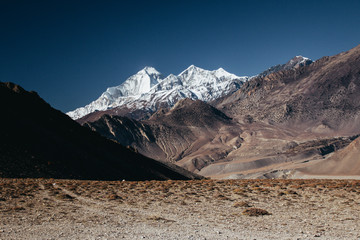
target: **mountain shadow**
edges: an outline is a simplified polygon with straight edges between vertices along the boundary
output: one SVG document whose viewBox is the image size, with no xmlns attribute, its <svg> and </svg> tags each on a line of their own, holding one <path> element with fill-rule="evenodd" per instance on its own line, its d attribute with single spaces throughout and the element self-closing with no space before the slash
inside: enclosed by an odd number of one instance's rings
<svg viewBox="0 0 360 240">
<path fill-rule="evenodd" d="M 0 83 L 0 105 L 2 114 L 0 120 L 0 177 L 17 178 L 36 178 L 40 177 L 51 178 L 87 179 L 108 180 L 137 180 L 192 179 L 201 177 L 191 173 L 171 164 L 166 164 L 143 156 L 112 141 L 100 136 L 99 134 L 81 126 L 66 115 L 54 109 L 35 93 L 26 91 L 18 85 L 11 83 Z"/>
</svg>

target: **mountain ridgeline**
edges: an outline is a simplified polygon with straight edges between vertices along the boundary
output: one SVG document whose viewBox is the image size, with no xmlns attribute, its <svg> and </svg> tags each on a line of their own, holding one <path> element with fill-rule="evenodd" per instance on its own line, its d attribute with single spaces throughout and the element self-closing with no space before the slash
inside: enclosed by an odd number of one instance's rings
<svg viewBox="0 0 360 240">
<path fill-rule="evenodd" d="M 155 113 L 148 113 L 147 120 L 139 121 L 118 116 L 113 112 L 108 116 L 104 116 L 107 112 L 97 112 L 97 119 L 90 119 L 85 125 L 95 131 L 124 145 L 130 145 L 145 155 L 166 162 L 173 162 L 193 172 L 206 176 L 220 178 L 267 178 L 271 177 L 290 178 L 320 173 L 315 165 L 321 161 L 325 163 L 330 156 L 351 143 L 360 134 L 360 45 L 350 50 L 331 57 L 324 57 L 314 62 L 306 58 L 297 56 L 285 64 L 272 67 L 260 74 L 242 81 L 238 88 L 205 100 L 197 98 L 183 100 L 157 108 Z M 191 68 L 167 83 L 166 93 L 170 93 L 182 76 L 196 76 Z M 348 163 L 338 160 L 332 166 L 344 169 Z M 206 91 L 213 92 L 214 85 L 209 85 Z M 138 104 L 147 104 L 147 100 L 141 101 L 136 100 Z M 197 83 L 205 84 L 207 76 Z M 338 172 L 329 170 L 329 174 Z M 357 170 L 351 174 L 360 174 Z M 347 174 L 341 171 L 342 176 Z M 230 80 L 227 85 L 232 85 Z M 313 166 L 314 171 L 309 171 Z"/>
<path fill-rule="evenodd" d="M 95 122 L 87 122 L 84 125 L 106 137 L 116 141 L 124 145 L 129 145 L 135 148 L 141 153 L 158 160 L 169 162 L 175 162 L 182 160 L 185 165 L 193 166 L 188 169 L 193 171 L 198 170 L 212 161 L 211 155 L 223 155 L 218 148 L 227 149 L 232 149 L 231 141 L 238 145 L 240 141 L 239 137 L 234 134 L 231 129 L 234 125 L 230 118 L 215 108 L 199 100 L 182 99 L 170 110 L 166 109 L 160 110 L 150 117 L 150 119 L 141 122 L 126 117 L 105 115 Z M 199 154 L 205 156 L 210 156 L 205 159 L 193 160 L 191 156 Z M 227 137 L 223 134 L 226 132 Z M 218 137 L 218 140 L 213 140 Z M 189 162 L 184 157 L 186 156 Z"/>
<path fill-rule="evenodd" d="M 118 86 L 109 88 L 96 100 L 86 106 L 67 113 L 72 119 L 77 119 L 81 122 L 97 120 L 102 114 L 127 116 L 136 119 L 146 119 L 153 113 L 161 108 L 167 108 L 171 107 L 181 99 L 188 98 L 195 100 L 210 101 L 238 90 L 243 83 L 248 80 L 248 77 L 241 77 L 228 73 L 222 68 L 212 71 L 205 70 L 192 65 L 176 76 L 171 74 L 165 78 L 155 69 L 151 67 L 146 67 L 134 75 L 128 78 L 125 82 Z"/>
<path fill-rule="evenodd" d="M 359 46 L 349 51 L 330 57 L 324 57 L 307 66 L 283 71 L 275 72 L 265 76 L 259 76 L 246 83 L 240 90 L 228 97 L 212 103 L 216 107 L 232 117 L 241 118 L 244 116 L 248 116 L 257 121 L 266 121 L 274 124 L 287 125 L 293 127 L 300 128 L 307 131 L 336 135 L 351 135 L 360 131 L 359 119 L 360 115 L 360 47 Z"/>
</svg>

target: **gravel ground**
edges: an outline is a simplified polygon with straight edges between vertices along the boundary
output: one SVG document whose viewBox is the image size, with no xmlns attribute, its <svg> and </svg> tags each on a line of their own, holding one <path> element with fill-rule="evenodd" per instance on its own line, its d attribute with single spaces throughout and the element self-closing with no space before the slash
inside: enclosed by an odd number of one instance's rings
<svg viewBox="0 0 360 240">
<path fill-rule="evenodd" d="M 117 182 L 31 179 L 0 179 L 0 239 L 360 239 L 360 181 L 350 180 L 225 180 L 173 181 Z M 253 216 L 246 214 L 248 212 L 261 215 Z"/>
</svg>

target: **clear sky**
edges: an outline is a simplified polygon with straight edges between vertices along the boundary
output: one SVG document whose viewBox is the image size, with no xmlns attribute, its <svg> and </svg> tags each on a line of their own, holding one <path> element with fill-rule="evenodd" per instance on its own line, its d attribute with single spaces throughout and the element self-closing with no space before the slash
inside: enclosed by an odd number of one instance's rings
<svg viewBox="0 0 360 240">
<path fill-rule="evenodd" d="M 205 69 L 212 70 L 222 67 L 229 72 L 242 76 L 247 75 L 254 75 L 276 64 L 284 63 L 296 55 L 302 55 L 315 60 L 323 56 L 333 55 L 347 50 L 360 44 L 360 0 L 340 0 L 263 1 L 257 0 L 241 1 L 181 0 L 177 1 L 167 0 L 163 1 L 87 0 L 45 0 L 41 1 L 33 0 L 22 1 L 12 0 L 0 0 L 0 82 L 10 81 L 19 84 L 28 90 L 34 90 L 54 107 L 64 112 L 83 106 L 98 98 L 107 87 L 119 85 L 128 77 L 146 66 L 152 66 L 165 75 L 172 73 L 177 74 L 192 64 Z"/>
</svg>

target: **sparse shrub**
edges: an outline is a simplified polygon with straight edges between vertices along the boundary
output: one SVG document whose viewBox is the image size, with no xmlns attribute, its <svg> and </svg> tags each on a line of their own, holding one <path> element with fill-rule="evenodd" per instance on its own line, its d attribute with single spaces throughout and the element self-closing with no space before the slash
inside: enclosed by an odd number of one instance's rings
<svg viewBox="0 0 360 240">
<path fill-rule="evenodd" d="M 287 190 L 283 192 L 286 194 L 290 194 L 297 195 L 298 193 L 296 191 L 292 190 Z"/>
<path fill-rule="evenodd" d="M 263 209 L 257 208 L 249 208 L 245 210 L 241 213 L 244 215 L 251 216 L 259 216 L 266 215 L 270 215 L 272 214 L 267 211 Z"/>
<path fill-rule="evenodd" d="M 291 185 L 290 188 L 298 189 L 302 189 L 304 187 L 301 185 Z"/>
<path fill-rule="evenodd" d="M 75 198 L 67 194 L 60 194 L 56 196 L 57 199 L 62 200 L 72 200 Z"/>
<path fill-rule="evenodd" d="M 251 207 L 247 202 L 243 201 L 239 202 L 237 202 L 233 204 L 233 207 Z"/>
<path fill-rule="evenodd" d="M 21 211 L 26 209 L 20 206 L 14 206 L 16 207 L 12 207 L 11 210 L 16 211 Z"/>
<path fill-rule="evenodd" d="M 146 219 L 148 220 L 152 220 L 155 221 L 166 220 L 163 218 L 155 215 L 154 216 L 150 216 Z"/>
<path fill-rule="evenodd" d="M 278 193 L 278 196 L 282 196 L 287 194 L 286 193 L 281 191 Z"/>
<path fill-rule="evenodd" d="M 271 191 L 269 189 L 261 187 L 254 187 L 250 190 L 263 193 L 268 193 Z"/>
<path fill-rule="evenodd" d="M 229 198 L 221 194 L 215 194 L 214 197 L 221 200 L 231 200 Z"/>
<path fill-rule="evenodd" d="M 245 193 L 245 190 L 243 189 L 237 188 L 232 191 L 236 194 L 242 195 L 241 194 Z"/>
<path fill-rule="evenodd" d="M 112 200 L 123 199 L 121 197 L 116 194 L 111 194 L 106 197 L 110 200 Z"/>
</svg>

